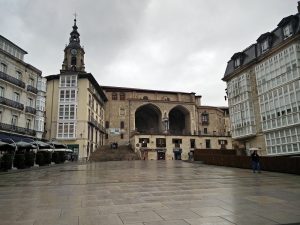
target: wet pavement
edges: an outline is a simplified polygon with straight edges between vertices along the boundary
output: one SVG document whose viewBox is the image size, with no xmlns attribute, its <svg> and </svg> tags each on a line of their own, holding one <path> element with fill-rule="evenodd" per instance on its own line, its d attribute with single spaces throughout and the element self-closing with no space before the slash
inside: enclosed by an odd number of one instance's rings
<svg viewBox="0 0 300 225">
<path fill-rule="evenodd" d="M 293 224 L 300 222 L 300 176 L 295 175 L 266 172 L 259 174 L 253 174 L 251 170 L 223 167 L 218 167 L 179 161 L 123 161 L 119 162 L 104 162 L 85 164 L 70 164 L 57 167 L 7 174 L 0 174 L 0 225 L 119 225 L 123 224 L 140 225 L 216 225 L 230 225 L 234 224 L 251 225 Z"/>
</svg>

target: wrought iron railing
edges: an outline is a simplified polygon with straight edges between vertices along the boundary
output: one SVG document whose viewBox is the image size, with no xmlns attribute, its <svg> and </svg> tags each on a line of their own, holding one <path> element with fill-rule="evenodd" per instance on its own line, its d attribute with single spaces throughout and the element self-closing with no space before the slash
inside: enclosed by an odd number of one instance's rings
<svg viewBox="0 0 300 225">
<path fill-rule="evenodd" d="M 27 91 L 31 92 L 35 94 L 37 94 L 38 90 L 38 89 L 30 85 L 27 85 Z"/>
<path fill-rule="evenodd" d="M 26 106 L 25 111 L 26 112 L 33 114 L 36 114 L 36 109 L 32 107 L 28 106 Z"/>
<path fill-rule="evenodd" d="M 12 132 L 34 136 L 36 135 L 36 131 L 31 129 L 26 128 L 13 125 L 10 124 L 0 123 L 0 130 Z"/>
<path fill-rule="evenodd" d="M 89 118 L 89 121 L 88 122 L 93 126 L 100 131 L 104 133 L 106 133 L 106 129 L 97 121 L 93 118 Z"/>
<path fill-rule="evenodd" d="M 0 97 L 0 104 L 2 104 L 10 107 L 17 108 L 17 109 L 22 110 L 24 109 L 24 105 L 18 102 L 2 97 Z"/>
<path fill-rule="evenodd" d="M 22 88 L 25 88 L 25 83 L 22 81 L 3 72 L 0 71 L 0 79 L 4 80 L 18 86 Z"/>
</svg>

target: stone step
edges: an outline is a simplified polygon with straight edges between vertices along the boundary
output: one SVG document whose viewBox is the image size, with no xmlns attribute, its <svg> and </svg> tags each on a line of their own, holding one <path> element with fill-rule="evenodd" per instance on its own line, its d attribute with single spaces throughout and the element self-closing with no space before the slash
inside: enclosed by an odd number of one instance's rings
<svg viewBox="0 0 300 225">
<path fill-rule="evenodd" d="M 97 162 L 100 161 L 110 161 L 135 160 L 139 160 L 139 158 L 137 154 L 128 146 L 118 146 L 118 148 L 116 149 L 112 149 L 109 144 L 105 146 L 102 146 L 100 147 L 90 155 L 89 161 Z"/>
</svg>

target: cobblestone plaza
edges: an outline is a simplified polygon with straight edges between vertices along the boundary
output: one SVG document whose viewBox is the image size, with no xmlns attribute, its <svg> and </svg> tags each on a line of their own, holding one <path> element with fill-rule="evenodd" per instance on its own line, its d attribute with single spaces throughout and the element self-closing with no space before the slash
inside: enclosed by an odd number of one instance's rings
<svg viewBox="0 0 300 225">
<path fill-rule="evenodd" d="M 164 225 L 239 224 L 248 225 L 294 224 L 300 222 L 300 176 L 268 172 L 253 174 L 250 170 L 222 167 L 218 167 L 180 161 L 123 161 L 119 162 L 111 162 L 80 164 L 67 164 L 62 166 L 12 173 L 4 173 L 0 175 L 0 225 L 50 225 L 119 225 L 123 224 L 140 225 Z"/>
</svg>

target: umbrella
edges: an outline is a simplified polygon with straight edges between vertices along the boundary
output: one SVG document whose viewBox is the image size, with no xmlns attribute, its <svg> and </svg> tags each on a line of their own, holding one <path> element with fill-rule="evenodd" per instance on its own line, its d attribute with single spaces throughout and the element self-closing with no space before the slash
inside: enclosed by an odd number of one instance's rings
<svg viewBox="0 0 300 225">
<path fill-rule="evenodd" d="M 55 147 L 53 148 L 67 148 L 67 145 L 64 144 L 59 142 L 54 141 L 50 142 L 47 143 L 51 145 Z"/>
<path fill-rule="evenodd" d="M 45 148 L 43 149 L 39 149 L 38 151 L 51 152 L 53 152 L 54 149 L 50 148 Z"/>
<path fill-rule="evenodd" d="M 38 145 L 38 148 L 41 149 L 50 149 L 53 147 L 48 143 L 47 143 L 40 141 L 35 141 L 30 143 L 33 145 Z"/>
<path fill-rule="evenodd" d="M 61 148 L 59 149 L 54 149 L 54 151 L 59 152 L 74 152 L 70 149 L 62 148 L 64 149 Z"/>
<path fill-rule="evenodd" d="M 14 145 L 1 141 L 0 142 L 0 151 L 9 150 L 13 149 L 16 147 Z"/>
<path fill-rule="evenodd" d="M 34 149 L 37 147 L 35 146 L 30 143 L 22 141 L 19 141 L 15 143 L 18 149 Z"/>
</svg>

